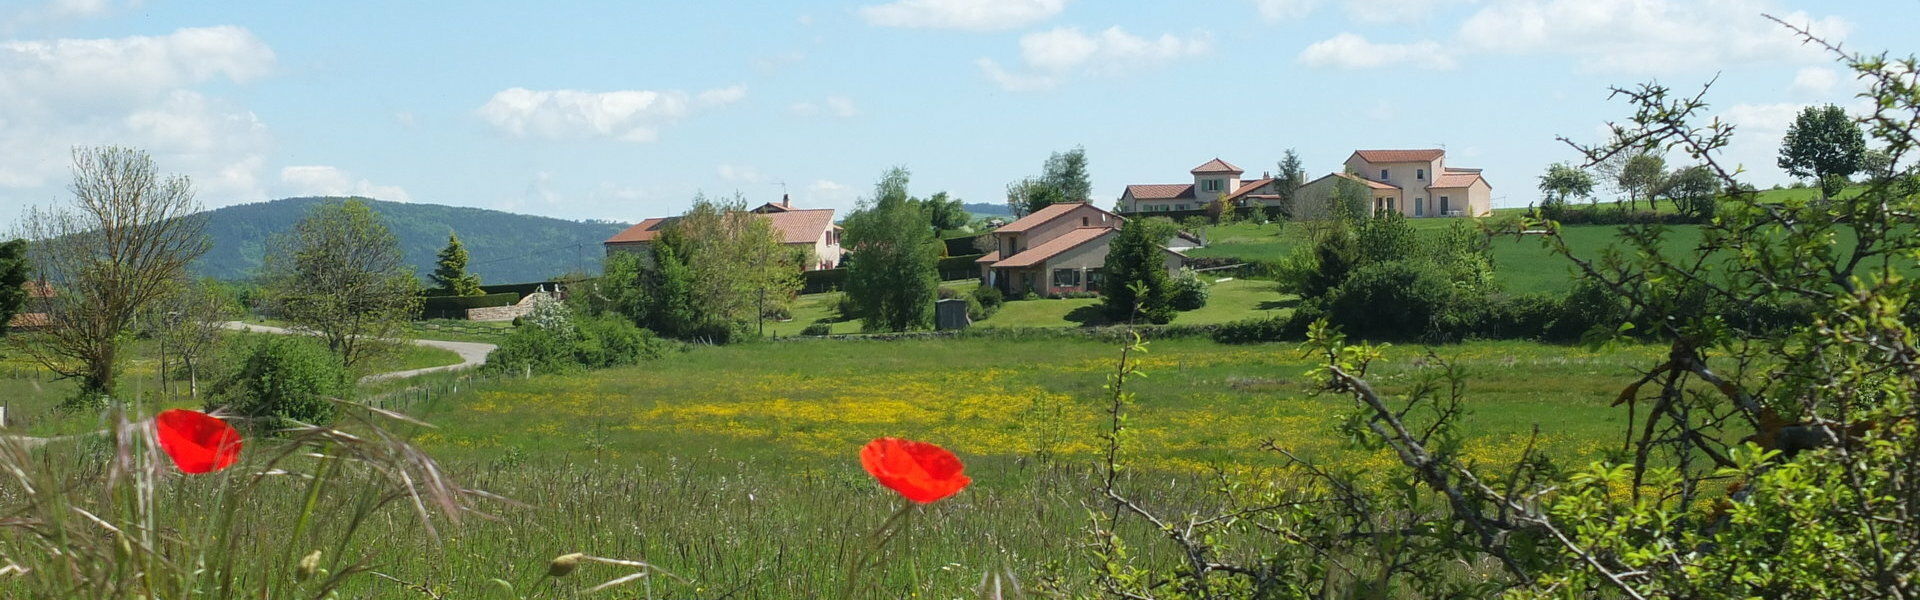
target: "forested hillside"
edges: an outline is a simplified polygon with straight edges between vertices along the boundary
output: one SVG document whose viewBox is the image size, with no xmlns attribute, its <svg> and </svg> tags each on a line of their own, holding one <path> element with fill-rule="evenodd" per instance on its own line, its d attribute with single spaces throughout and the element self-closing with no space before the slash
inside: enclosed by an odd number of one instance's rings
<svg viewBox="0 0 1920 600">
<path fill-rule="evenodd" d="M 601 242 L 628 226 L 622 223 L 572 221 L 476 208 L 366 200 L 397 238 L 407 259 L 423 278 L 432 270 L 436 254 L 446 243 L 449 232 L 457 233 L 471 255 L 469 271 L 478 274 L 487 284 L 537 281 L 575 270 L 597 273 L 602 255 Z M 248 278 L 261 266 L 271 235 L 288 231 L 317 204 L 342 199 L 305 197 L 231 206 L 209 211 L 206 229 L 213 247 L 194 265 L 197 273 L 224 279 Z"/>
</svg>

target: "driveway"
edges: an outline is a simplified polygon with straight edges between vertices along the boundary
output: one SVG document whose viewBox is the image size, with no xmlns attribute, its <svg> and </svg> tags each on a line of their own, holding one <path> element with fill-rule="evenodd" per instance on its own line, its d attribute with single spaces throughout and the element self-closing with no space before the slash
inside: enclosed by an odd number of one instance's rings
<svg viewBox="0 0 1920 600">
<path fill-rule="evenodd" d="M 408 378 L 431 373 L 461 370 L 475 367 L 485 364 L 487 355 L 498 346 L 493 344 L 473 342 L 464 342 L 433 340 L 411 340 L 413 344 L 443 349 L 454 352 L 461 358 L 461 362 L 456 364 L 375 374 L 361 378 L 362 383 Z M 222 323 L 227 329 L 248 332 L 293 335 L 312 335 L 311 333 L 271 326 L 251 324 L 235 321 Z"/>
</svg>

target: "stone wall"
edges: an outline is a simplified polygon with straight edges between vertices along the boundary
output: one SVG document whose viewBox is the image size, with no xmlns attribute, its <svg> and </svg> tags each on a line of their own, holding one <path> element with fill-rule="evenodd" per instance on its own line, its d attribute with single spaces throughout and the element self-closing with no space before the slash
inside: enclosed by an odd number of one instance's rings
<svg viewBox="0 0 1920 600">
<path fill-rule="evenodd" d="M 467 309 L 466 314 L 467 320 L 489 322 L 510 321 L 531 313 L 539 301 L 544 298 L 553 298 L 553 293 L 542 290 L 528 295 L 512 306 L 491 307 Z"/>
</svg>

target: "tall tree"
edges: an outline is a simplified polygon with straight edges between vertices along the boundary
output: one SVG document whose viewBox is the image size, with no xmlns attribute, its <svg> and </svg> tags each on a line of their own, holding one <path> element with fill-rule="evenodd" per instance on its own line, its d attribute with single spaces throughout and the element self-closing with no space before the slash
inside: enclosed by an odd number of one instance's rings
<svg viewBox="0 0 1920 600">
<path fill-rule="evenodd" d="M 122 340 L 142 308 L 159 299 L 208 247 L 190 180 L 183 176 L 160 176 L 150 156 L 141 150 L 116 147 L 87 147 L 73 150 L 73 208 L 31 209 L 24 221 L 25 238 L 35 240 L 30 251 L 34 268 L 55 292 L 48 297 L 31 300 L 37 310 L 48 315 L 47 328 L 17 338 L 21 349 L 53 372 L 80 380 L 82 390 L 70 406 L 96 405 L 113 395 Z"/>
<path fill-rule="evenodd" d="M 945 231 L 959 229 L 966 226 L 971 219 L 970 214 L 966 211 L 963 201 L 958 198 L 951 198 L 946 191 L 936 193 L 927 199 L 917 201 L 922 209 L 927 215 L 933 229 L 940 231 Z"/>
<path fill-rule="evenodd" d="M 437 287 L 448 291 L 455 296 L 474 296 L 483 294 L 480 278 L 476 275 L 468 273 L 466 269 L 469 261 L 469 256 L 456 234 L 450 233 L 447 244 L 438 254 L 435 271 L 430 276 Z"/>
<path fill-rule="evenodd" d="M 1117 322 L 1126 322 L 1138 318 L 1152 323 L 1163 324 L 1171 321 L 1175 313 L 1172 303 L 1172 288 L 1166 265 L 1166 251 L 1162 245 L 1171 234 L 1172 228 L 1157 219 L 1134 218 L 1126 221 L 1120 232 L 1109 245 L 1109 251 L 1104 264 L 1105 281 L 1101 291 L 1107 318 Z"/>
<path fill-rule="evenodd" d="M 1824 106 L 1804 108 L 1789 127 L 1782 141 L 1777 164 L 1789 174 L 1798 177 L 1817 179 L 1825 196 L 1832 197 L 1845 187 L 1848 176 L 1861 170 L 1866 151 L 1864 138 L 1857 124 L 1837 105 L 1829 104 Z"/>
<path fill-rule="evenodd" d="M 353 368 L 374 352 L 386 346 L 385 341 L 398 336 L 419 310 L 419 283 L 411 266 L 405 262 L 396 239 L 367 204 L 353 198 L 342 202 L 318 206 L 288 234 L 275 238 L 273 251 L 266 258 L 265 294 L 272 309 L 295 326 L 318 333 L 345 367 Z"/>
<path fill-rule="evenodd" d="M 1637 208 L 1637 202 L 1644 197 L 1652 206 L 1652 198 L 1657 189 L 1663 184 L 1667 175 L 1665 161 L 1662 156 L 1652 153 L 1638 153 L 1629 156 L 1614 177 L 1614 183 L 1617 188 L 1627 194 L 1630 208 Z"/>
<path fill-rule="evenodd" d="M 28 254 L 28 244 L 23 238 L 0 243 L 0 335 L 4 335 L 14 315 L 18 314 L 26 303 L 28 298 L 28 291 L 25 287 L 31 272 L 31 267 Z"/>
<path fill-rule="evenodd" d="M 1544 202 L 1557 202 L 1564 203 L 1574 198 L 1591 196 L 1594 185 L 1592 177 L 1586 171 L 1565 163 L 1555 163 L 1548 166 L 1546 173 L 1539 178 L 1538 189 L 1545 195 Z"/>
<path fill-rule="evenodd" d="M 886 172 L 876 186 L 874 197 L 865 201 L 845 222 L 844 242 L 853 250 L 847 262 L 846 292 L 867 331 L 904 331 L 931 328 L 938 285 L 937 265 L 941 248 L 924 213 L 910 204 L 906 192 L 909 173 L 904 167 L 894 167 Z"/>
<path fill-rule="evenodd" d="M 1044 163 L 1042 175 L 1010 183 L 1007 187 L 1007 202 L 1016 216 L 1023 216 L 1055 203 L 1086 201 L 1092 194 L 1087 161 L 1084 148 L 1077 146 L 1069 151 L 1052 153 Z"/>
<path fill-rule="evenodd" d="M 647 320 L 669 335 L 724 343 L 749 330 L 758 318 L 783 311 L 800 288 L 799 272 L 811 259 L 810 250 L 789 249 L 766 217 L 747 211 L 744 197 L 716 201 L 700 195 L 687 212 L 672 222 L 654 244 L 654 260 L 645 279 L 651 314 Z"/>
<path fill-rule="evenodd" d="M 1302 163 L 1295 149 L 1290 148 L 1285 151 L 1282 159 L 1277 165 L 1275 189 L 1277 194 L 1280 198 L 1281 205 L 1290 218 L 1298 191 L 1306 182 L 1306 174 Z"/>
<path fill-rule="evenodd" d="M 1677 169 L 1667 177 L 1662 189 L 1667 197 L 1672 198 L 1682 213 L 1702 218 L 1714 216 L 1722 188 L 1721 181 L 1710 169 L 1702 164 Z"/>
</svg>

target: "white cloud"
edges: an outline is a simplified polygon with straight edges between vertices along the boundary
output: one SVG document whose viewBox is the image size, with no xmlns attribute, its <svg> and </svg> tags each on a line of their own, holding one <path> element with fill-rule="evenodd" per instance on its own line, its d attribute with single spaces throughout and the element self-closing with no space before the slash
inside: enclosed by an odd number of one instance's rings
<svg viewBox="0 0 1920 600">
<path fill-rule="evenodd" d="M 395 121 L 405 129 L 416 129 L 418 126 L 418 118 L 416 114 L 410 111 L 400 111 L 393 114 Z"/>
<path fill-rule="evenodd" d="M 794 51 L 788 51 L 760 57 L 753 60 L 752 64 L 755 69 L 762 72 L 777 72 L 806 61 L 807 56 L 804 52 Z"/>
<path fill-rule="evenodd" d="M 858 12 L 868 24 L 886 27 L 996 31 L 1023 27 L 1044 21 L 1062 12 L 1068 0 L 899 0 L 886 4 L 862 6 Z"/>
<path fill-rule="evenodd" d="M 661 91 L 636 90 L 597 92 L 574 90 L 553 90 L 539 91 L 516 87 L 498 92 L 475 113 L 488 123 L 512 137 L 558 139 L 615 138 L 623 141 L 648 142 L 657 140 L 659 128 L 678 121 L 696 110 L 730 104 L 744 98 L 747 88 L 738 85 L 692 94 L 677 90 Z"/>
<path fill-rule="evenodd" d="M 274 52 L 246 29 L 231 27 L 181 29 L 169 35 L 100 39 L 23 40 L 0 41 L 0 129 L 0 187 L 28 189 L 53 186 L 65 181 L 71 146 L 109 144 L 137 147 L 150 152 L 161 171 L 184 173 L 193 179 L 201 201 L 212 206 L 264 199 L 257 175 L 271 142 L 266 125 L 253 113 L 224 100 L 203 94 L 196 86 L 222 80 L 243 84 L 272 73 L 276 64 Z"/>
<path fill-rule="evenodd" d="M 753 167 L 728 164 L 723 164 L 718 166 L 716 170 L 719 177 L 725 181 L 745 183 L 761 183 L 766 179 L 763 173 Z"/>
<path fill-rule="evenodd" d="M 1439 44 L 1429 41 L 1406 44 L 1376 44 L 1357 34 L 1343 33 L 1309 46 L 1298 55 L 1299 62 L 1310 67 L 1330 67 L 1352 69 L 1378 68 L 1393 66 L 1410 66 L 1429 69 L 1451 69 L 1458 65 Z"/>
<path fill-rule="evenodd" d="M 1287 21 L 1303 19 L 1310 15 L 1317 7 L 1319 0 L 1254 0 L 1257 11 L 1264 18 L 1271 21 Z"/>
<path fill-rule="evenodd" d="M 806 189 L 807 193 L 803 205 L 809 208 L 824 208 L 851 209 L 855 207 L 857 200 L 855 191 L 849 186 L 831 180 L 821 179 L 808 185 Z"/>
<path fill-rule="evenodd" d="M 1351 17 L 1357 21 L 1377 23 L 1422 21 L 1430 18 L 1437 9 L 1444 5 L 1462 3 L 1470 0 L 1346 0 L 1346 8 Z"/>
<path fill-rule="evenodd" d="M 975 62 L 989 78 L 1005 89 L 1017 91 L 1044 89 L 1054 86 L 1065 77 L 1078 71 L 1101 75 L 1113 75 L 1162 64 L 1183 58 L 1207 54 L 1211 49 L 1211 42 L 1204 33 L 1187 38 L 1164 33 L 1159 38 L 1149 39 L 1131 34 L 1116 25 L 1091 36 L 1076 28 L 1066 27 L 1024 35 L 1020 40 L 1021 56 L 1026 68 L 1026 72 L 1015 72 L 1002 67 L 995 61 L 983 58 Z"/>
<path fill-rule="evenodd" d="M 138 0 L 128 0 L 124 2 L 116 2 L 112 0 L 53 0 L 42 5 L 25 7 L 12 10 L 0 10 L 0 30 L 10 30 L 22 26 L 40 23 L 99 18 L 139 6 L 142 2 Z"/>
<path fill-rule="evenodd" d="M 1831 92 L 1838 82 L 1839 78 L 1837 73 L 1834 69 L 1822 67 L 1806 67 L 1799 70 L 1796 74 L 1791 87 L 1793 92 L 1805 95 L 1823 96 Z"/>
<path fill-rule="evenodd" d="M 347 171 L 331 166 L 290 166 L 282 169 L 280 176 L 284 194 L 288 196 L 356 196 L 388 201 L 403 202 L 411 201 L 410 195 L 401 187 L 376 185 L 363 178 L 357 178 Z"/>
<path fill-rule="evenodd" d="M 797 116 L 810 117 L 825 115 L 840 118 L 849 118 L 859 115 L 859 110 L 851 99 L 844 96 L 830 95 L 825 98 L 822 103 L 802 102 L 794 104 L 789 107 L 789 112 Z"/>
<path fill-rule="evenodd" d="M 1808 27 L 1814 34 L 1836 43 L 1845 39 L 1852 26 L 1840 17 L 1813 18 L 1803 11 L 1786 12 L 1771 0 L 1502 0 L 1486 6 L 1463 23 L 1459 31 L 1459 42 L 1475 50 L 1530 55 L 1561 54 L 1576 58 L 1582 68 L 1589 71 L 1646 74 L 1705 71 L 1746 64 L 1802 64 L 1828 61 L 1822 50 L 1800 42 L 1791 31 L 1762 17 L 1762 13 L 1775 14 L 1788 22 Z"/>
</svg>

